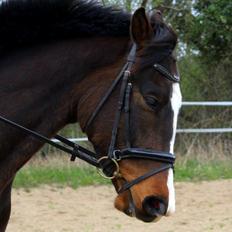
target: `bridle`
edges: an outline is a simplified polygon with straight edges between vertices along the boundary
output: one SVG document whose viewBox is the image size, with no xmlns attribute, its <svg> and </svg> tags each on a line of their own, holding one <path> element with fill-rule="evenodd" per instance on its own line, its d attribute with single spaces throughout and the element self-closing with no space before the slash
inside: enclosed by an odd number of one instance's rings
<svg viewBox="0 0 232 232">
<path fill-rule="evenodd" d="M 130 81 L 132 67 L 135 62 L 136 52 L 136 45 L 134 44 L 131 49 L 126 63 L 106 93 L 97 106 L 95 111 L 91 115 L 84 128 L 84 131 L 86 131 L 111 95 L 116 86 L 121 82 L 120 95 L 119 94 L 118 107 L 116 113 L 112 131 L 111 140 L 107 156 L 104 156 L 99 159 L 99 155 L 59 135 L 54 136 L 56 139 L 65 144 L 65 146 L 57 143 L 42 135 L 2 116 L 0 116 L 0 121 L 1 121 L 15 128 L 19 129 L 23 132 L 30 135 L 39 140 L 49 144 L 71 155 L 71 161 L 74 161 L 77 157 L 85 161 L 101 170 L 104 177 L 111 179 L 123 178 L 120 172 L 119 162 L 124 159 L 138 158 L 141 159 L 154 160 L 163 164 L 158 168 L 154 169 L 135 179 L 130 182 L 125 181 L 124 185 L 120 189 L 116 189 L 119 194 L 129 189 L 133 186 L 154 175 L 174 167 L 175 155 L 169 152 L 157 151 L 141 148 L 135 148 L 131 147 L 130 136 L 130 105 L 132 88 L 133 88 L 131 80 Z M 117 136 L 119 124 L 121 118 L 122 112 L 124 112 L 125 122 L 125 140 L 126 147 L 122 149 L 116 148 Z M 154 69 L 167 79 L 173 82 L 179 82 L 179 80 L 169 72 L 166 68 L 159 64 L 154 64 Z"/>
<path fill-rule="evenodd" d="M 124 159 L 138 158 L 154 160 L 162 163 L 161 167 L 154 169 L 143 175 L 135 179 L 130 182 L 126 182 L 120 189 L 116 189 L 119 194 L 127 190 L 136 184 L 154 175 L 166 170 L 170 168 L 174 168 L 175 155 L 171 153 L 161 151 L 157 151 L 141 148 L 135 148 L 131 147 L 130 134 L 130 107 L 132 87 L 133 87 L 130 77 L 131 77 L 131 73 L 132 67 L 135 62 L 136 54 L 136 46 L 134 43 L 127 58 L 127 62 L 124 66 L 119 74 L 116 78 L 107 92 L 98 104 L 95 110 L 87 121 L 87 122 L 84 128 L 85 132 L 93 122 L 95 118 L 98 114 L 120 81 L 121 81 L 120 95 L 119 96 L 118 105 L 113 125 L 111 137 L 111 141 L 109 147 L 107 156 L 102 157 L 99 159 L 99 163 L 103 172 L 103 176 L 110 179 L 118 178 L 122 178 L 120 171 L 118 162 Z M 125 140 L 126 148 L 120 150 L 116 148 L 117 133 L 122 112 L 124 112 L 125 122 Z M 163 66 L 159 64 L 154 64 L 154 69 L 163 75 L 167 79 L 173 82 L 179 82 L 179 80 L 174 76 Z M 116 168 L 112 168 L 113 165 Z"/>
</svg>

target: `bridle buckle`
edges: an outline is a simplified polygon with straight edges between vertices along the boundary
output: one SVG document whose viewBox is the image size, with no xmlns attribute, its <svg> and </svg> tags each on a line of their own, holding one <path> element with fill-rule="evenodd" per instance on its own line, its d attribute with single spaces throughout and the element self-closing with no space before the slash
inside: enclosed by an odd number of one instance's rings
<svg viewBox="0 0 232 232">
<path fill-rule="evenodd" d="M 118 150 L 114 150 L 112 154 L 112 159 L 116 160 L 117 161 L 121 161 L 122 157 L 121 159 L 121 151 L 117 149 Z"/>
</svg>

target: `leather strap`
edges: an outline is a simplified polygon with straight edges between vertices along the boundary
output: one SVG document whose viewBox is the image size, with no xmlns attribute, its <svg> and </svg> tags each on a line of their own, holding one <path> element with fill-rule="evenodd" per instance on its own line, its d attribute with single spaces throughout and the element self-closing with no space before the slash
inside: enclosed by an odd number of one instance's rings
<svg viewBox="0 0 232 232">
<path fill-rule="evenodd" d="M 111 142 L 108 151 L 108 155 L 111 159 L 112 157 L 114 149 L 115 151 L 115 147 L 117 136 L 118 128 L 121 116 L 121 115 L 123 108 L 125 92 L 127 85 L 128 79 L 130 74 L 129 71 L 125 71 L 124 76 L 122 82 L 119 99 L 118 104 L 118 109 L 117 109 L 114 121 L 111 137 Z"/>
<path fill-rule="evenodd" d="M 97 158 L 97 154 L 90 151 L 75 143 L 74 143 L 63 137 L 58 135 L 55 138 L 69 146 L 69 147 L 64 146 L 60 144 L 58 144 L 54 142 L 48 138 L 39 133 L 29 129 L 10 120 L 2 116 L 0 116 L 0 121 L 1 121 L 9 125 L 14 128 L 18 129 L 24 133 L 28 135 L 32 136 L 42 142 L 50 144 L 52 146 L 56 147 L 56 148 L 65 152 L 71 155 L 71 160 L 75 160 L 76 156 L 77 157 L 98 168 L 100 167 Z"/>
<path fill-rule="evenodd" d="M 122 78 L 123 74 L 127 68 L 128 67 L 128 63 L 126 63 L 123 67 L 119 74 L 117 75 L 116 79 L 115 79 L 110 87 L 104 96 L 98 104 L 95 110 L 90 117 L 87 122 L 83 129 L 84 133 L 87 130 L 102 108 L 107 100 Z"/>
<path fill-rule="evenodd" d="M 122 159 L 138 158 L 149 159 L 155 160 L 161 162 L 173 164 L 175 161 L 175 155 L 171 153 L 159 151 L 149 150 L 150 149 L 134 148 L 124 148 L 126 149 L 119 150 L 115 150 L 113 154 L 114 154 L 114 156 L 113 158 L 119 161 Z"/>
<path fill-rule="evenodd" d="M 162 74 L 165 78 L 173 82 L 178 82 L 180 81 L 179 78 L 178 78 L 173 75 L 163 66 L 159 64 L 154 64 L 154 66 L 152 66 L 156 69 L 155 70 Z"/>
<path fill-rule="evenodd" d="M 112 84 L 104 96 L 98 104 L 95 110 L 87 121 L 86 125 L 84 126 L 83 131 L 85 132 L 91 124 L 102 108 L 109 97 L 112 93 L 114 89 L 115 89 L 117 85 L 123 77 L 126 70 L 130 70 L 133 63 L 135 59 L 136 50 L 136 46 L 134 43 L 130 51 L 130 52 L 127 57 L 127 62 L 123 67 L 120 72 L 117 76 L 115 80 L 114 80 Z"/>
<path fill-rule="evenodd" d="M 129 82 L 127 85 L 125 97 L 125 104 L 124 108 L 125 120 L 125 126 L 124 124 L 125 130 L 125 139 L 126 147 L 129 148 L 131 147 L 130 136 L 130 97 L 132 89 L 132 83 Z"/>
<path fill-rule="evenodd" d="M 119 193 L 117 194 L 120 194 L 129 189 L 133 186 L 141 182 L 150 177 L 166 170 L 170 168 L 173 168 L 173 165 L 171 164 L 166 164 L 164 165 L 157 169 L 157 168 L 152 170 L 149 172 L 135 179 L 130 182 L 126 182 L 117 192 Z"/>
</svg>

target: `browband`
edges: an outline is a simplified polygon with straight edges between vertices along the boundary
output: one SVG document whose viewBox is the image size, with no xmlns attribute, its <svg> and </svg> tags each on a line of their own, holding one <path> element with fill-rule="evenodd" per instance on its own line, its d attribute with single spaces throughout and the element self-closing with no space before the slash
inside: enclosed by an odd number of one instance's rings
<svg viewBox="0 0 232 232">
<path fill-rule="evenodd" d="M 180 81 L 179 78 L 171 74 L 165 67 L 161 65 L 156 63 L 153 67 L 155 68 L 155 70 L 162 74 L 165 78 L 173 82 L 178 82 Z"/>
</svg>

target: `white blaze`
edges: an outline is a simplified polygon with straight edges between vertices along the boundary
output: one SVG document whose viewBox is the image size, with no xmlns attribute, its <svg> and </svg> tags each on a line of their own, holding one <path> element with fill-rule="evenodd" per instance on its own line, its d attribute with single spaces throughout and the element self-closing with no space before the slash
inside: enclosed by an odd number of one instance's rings
<svg viewBox="0 0 232 232">
<path fill-rule="evenodd" d="M 174 146 L 176 131 L 177 123 L 177 119 L 180 107 L 181 107 L 182 98 L 179 84 L 178 83 L 174 83 L 173 85 L 173 89 L 171 99 L 171 105 L 173 112 L 173 132 L 172 137 L 170 143 L 170 153 L 173 153 L 174 151 Z M 174 179 L 173 170 L 169 168 L 167 184 L 169 192 L 169 200 L 167 212 L 166 216 L 170 215 L 175 212 L 175 198 Z"/>
</svg>

